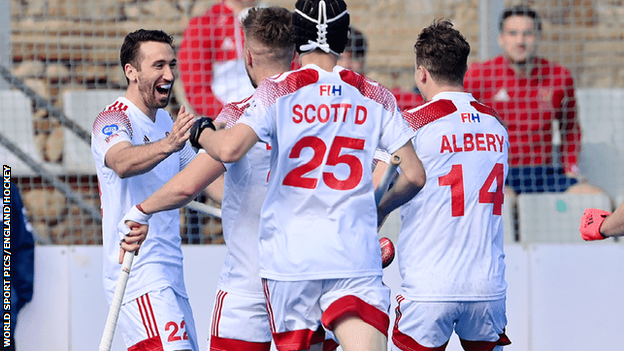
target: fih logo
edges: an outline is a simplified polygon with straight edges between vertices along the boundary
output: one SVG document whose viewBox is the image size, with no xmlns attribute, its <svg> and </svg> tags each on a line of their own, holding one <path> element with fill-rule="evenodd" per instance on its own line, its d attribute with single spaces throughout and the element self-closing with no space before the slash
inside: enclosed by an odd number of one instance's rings
<svg viewBox="0 0 624 351">
<path fill-rule="evenodd" d="M 478 113 L 461 113 L 461 117 L 462 123 L 480 123 L 481 121 L 480 117 Z"/>
<path fill-rule="evenodd" d="M 326 85 L 321 85 L 319 86 L 320 90 L 320 96 L 341 96 L 342 94 L 342 86 L 338 85 L 330 85 L 324 84 Z"/>
</svg>

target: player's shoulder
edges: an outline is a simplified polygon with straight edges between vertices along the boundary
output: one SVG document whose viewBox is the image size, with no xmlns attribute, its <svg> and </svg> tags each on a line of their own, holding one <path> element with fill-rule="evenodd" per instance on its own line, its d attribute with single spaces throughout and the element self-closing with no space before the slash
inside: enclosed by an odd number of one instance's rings
<svg viewBox="0 0 624 351">
<path fill-rule="evenodd" d="M 494 117 L 503 127 L 504 125 L 503 121 L 501 117 L 495 109 L 476 100 L 474 100 L 470 102 L 470 104 L 477 112 L 488 115 Z"/>
<path fill-rule="evenodd" d="M 105 134 L 113 129 L 117 130 L 124 127 L 131 127 L 131 121 L 130 114 L 132 110 L 127 100 L 120 97 L 113 103 L 107 106 L 99 113 L 94 122 L 93 127 L 93 133 L 100 132 Z"/>
<path fill-rule="evenodd" d="M 319 72 L 313 69 L 307 68 L 299 68 L 301 69 L 286 72 L 264 79 L 253 94 L 254 100 L 260 100 L 266 105 L 272 105 L 278 99 L 287 95 L 293 94 L 305 87 L 317 83 L 320 77 Z"/>
<path fill-rule="evenodd" d="M 446 99 L 438 99 L 427 102 L 423 105 L 404 111 L 403 114 L 404 118 L 414 130 L 418 130 L 424 126 L 449 115 L 457 111 L 457 107 L 453 101 Z"/>
<path fill-rule="evenodd" d="M 118 118 L 129 119 L 131 114 L 133 110 L 131 107 L 131 103 L 126 99 L 120 96 L 115 102 L 106 106 L 98 115 L 97 118 L 109 118 L 114 117 Z"/>
<path fill-rule="evenodd" d="M 482 113 L 496 117 L 500 119 L 500 117 L 498 113 L 497 113 L 495 109 L 483 103 L 476 100 L 472 100 L 471 102 L 470 100 L 470 105 L 476 110 L 481 113 Z"/>
<path fill-rule="evenodd" d="M 385 110 L 393 110 L 397 109 L 397 100 L 394 94 L 380 83 L 354 71 L 347 69 L 343 69 L 338 72 L 342 81 L 357 89 L 362 95 L 384 106 Z"/>
<path fill-rule="evenodd" d="M 291 89 L 296 90 L 304 86 L 313 84 L 319 81 L 320 77 L 320 74 L 318 70 L 308 67 L 301 67 L 301 68 L 294 70 L 284 72 L 270 77 L 264 80 L 274 84 L 283 85 L 288 87 Z"/>
<path fill-rule="evenodd" d="M 216 118 L 215 122 L 221 123 L 225 123 L 227 128 L 231 128 L 238 121 L 245 111 L 250 105 L 250 103 L 252 96 L 251 96 L 237 102 L 233 102 L 226 104 Z"/>
<path fill-rule="evenodd" d="M 228 113 L 241 113 L 245 111 L 245 109 L 249 107 L 250 101 L 252 97 L 253 96 L 248 96 L 250 97 L 245 98 L 242 100 L 235 102 L 231 102 L 226 104 L 223 108 L 223 110 L 228 111 Z"/>
</svg>

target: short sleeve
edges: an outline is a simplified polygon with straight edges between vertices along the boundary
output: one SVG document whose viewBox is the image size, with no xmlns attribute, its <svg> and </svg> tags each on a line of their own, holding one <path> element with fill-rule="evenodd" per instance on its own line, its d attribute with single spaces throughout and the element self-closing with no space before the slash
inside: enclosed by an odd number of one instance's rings
<svg viewBox="0 0 624 351">
<path fill-rule="evenodd" d="M 249 106 L 242 115 L 238 122 L 239 123 L 243 123 L 251 127 L 257 135 L 260 140 L 268 144 L 271 144 L 271 139 L 275 130 L 275 120 L 270 115 L 270 107 L 266 106 L 264 102 L 256 96 L 260 87 L 258 89 L 250 101 L 250 105 Z"/>
<path fill-rule="evenodd" d="M 381 136 L 379 147 L 391 154 L 395 152 L 415 136 L 415 132 L 410 127 L 408 123 L 404 120 L 400 111 L 396 108 L 391 114 L 389 122 L 382 127 Z"/>
<path fill-rule="evenodd" d="M 104 157 L 109 149 L 118 143 L 123 141 L 132 142 L 132 134 L 133 136 L 132 126 L 129 117 L 124 111 L 116 110 L 106 110 L 99 114 L 94 123 L 92 133 L 93 142 L 97 148 L 101 151 L 101 155 Z"/>
</svg>

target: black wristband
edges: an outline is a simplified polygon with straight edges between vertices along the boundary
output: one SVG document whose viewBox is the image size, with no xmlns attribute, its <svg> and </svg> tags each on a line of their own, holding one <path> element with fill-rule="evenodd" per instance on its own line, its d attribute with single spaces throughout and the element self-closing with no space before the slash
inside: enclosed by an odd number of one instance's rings
<svg viewBox="0 0 624 351">
<path fill-rule="evenodd" d="M 192 146 L 196 148 L 202 148 L 198 141 L 202 133 L 205 128 L 209 128 L 215 131 L 217 131 L 212 119 L 207 117 L 201 117 L 196 120 L 190 130 L 190 136 L 189 140 Z"/>
</svg>

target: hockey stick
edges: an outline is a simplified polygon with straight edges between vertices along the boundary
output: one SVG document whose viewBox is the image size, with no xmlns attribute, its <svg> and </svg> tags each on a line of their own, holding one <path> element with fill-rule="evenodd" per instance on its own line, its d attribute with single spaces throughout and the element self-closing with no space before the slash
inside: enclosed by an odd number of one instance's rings
<svg viewBox="0 0 624 351">
<path fill-rule="evenodd" d="M 397 168 L 401 162 L 401 158 L 396 155 L 391 155 L 390 163 L 388 165 L 377 187 L 374 192 L 376 205 L 378 205 L 381 199 L 387 190 L 394 177 Z"/>
<path fill-rule="evenodd" d="M 374 192 L 376 205 L 379 205 L 381 199 L 388 189 L 395 175 L 397 168 L 401 162 L 401 158 L 396 155 L 391 155 L 390 163 L 388 165 L 377 187 Z M 382 262 L 382 268 L 388 267 L 393 261 L 395 254 L 395 249 L 392 242 L 389 238 L 383 237 L 379 239 Z"/>
<path fill-rule="evenodd" d="M 104 331 L 99 348 L 99 351 L 109 351 L 111 347 L 117 323 L 119 313 L 124 294 L 131 268 L 134 256 L 134 252 L 130 252 L 126 251 L 124 255 L 123 261 L 120 274 L 109 311 Z M 221 219 L 221 210 L 216 208 L 196 201 L 191 201 L 186 207 Z"/>
<path fill-rule="evenodd" d="M 196 201 L 192 201 L 188 204 L 184 206 L 188 208 L 202 213 L 207 214 L 213 217 L 221 218 L 221 213 L 222 215 L 221 209 L 216 208 L 203 203 L 201 203 Z"/>
<path fill-rule="evenodd" d="M 121 305 L 125 291 L 134 256 L 134 252 L 130 252 L 126 251 L 124 255 L 121 271 L 118 279 L 117 284 L 109 311 L 104 331 L 99 348 L 99 351 L 109 351 L 112 344 Z"/>
</svg>

